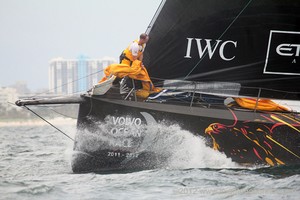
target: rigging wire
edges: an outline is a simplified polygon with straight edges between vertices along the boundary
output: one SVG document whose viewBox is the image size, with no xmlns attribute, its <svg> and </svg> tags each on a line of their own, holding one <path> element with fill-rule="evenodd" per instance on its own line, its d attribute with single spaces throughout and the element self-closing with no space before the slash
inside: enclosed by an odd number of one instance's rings
<svg viewBox="0 0 300 200">
<path fill-rule="evenodd" d="M 240 12 L 233 20 L 220 36 L 218 39 L 218 40 L 222 38 L 223 36 L 229 29 L 240 16 L 244 11 L 250 4 L 253 0 L 249 0 L 248 2 Z M 207 51 L 204 56 L 200 59 L 192 69 L 184 78 L 185 79 L 187 79 L 192 72 L 197 68 L 200 63 L 206 56 L 208 53 Z M 215 46 L 217 42 L 216 41 L 212 47 L 214 47 Z"/>
<path fill-rule="evenodd" d="M 74 142 L 76 141 L 64 132 L 55 126 L 47 120 L 35 112 L 25 105 L 22 107 L 20 108 L 23 108 L 24 107 L 38 117 L 44 121 L 57 130 L 64 135 L 70 139 Z M 10 104 L 14 106 L 16 106 L 15 104 L 11 102 L 8 102 L 6 103 Z"/>
<path fill-rule="evenodd" d="M 73 117 L 62 113 L 57 111 L 54 109 L 48 106 L 44 106 L 40 105 L 36 107 L 40 107 L 48 109 L 52 111 L 57 114 L 67 118 L 76 119 L 78 118 L 74 117 Z"/>
<path fill-rule="evenodd" d="M 76 141 L 64 132 L 51 123 L 49 121 L 42 117 L 38 114 L 25 105 L 22 107 L 20 108 L 23 108 L 24 107 L 38 117 L 54 128 L 68 138 L 74 142 Z M 96 157 L 90 154 L 85 152 L 86 155 L 93 157 Z M 6 102 L 9 104 L 16 106 L 15 104 L 11 102 Z"/>
<path fill-rule="evenodd" d="M 68 138 L 72 140 L 74 143 L 75 141 L 75 140 L 61 130 L 55 126 L 47 120 L 41 116 L 37 113 L 35 112 L 25 105 L 24 106 L 24 107 L 38 117 L 44 121 L 51 126 L 64 135 Z"/>
<path fill-rule="evenodd" d="M 29 98 L 33 98 L 38 96 L 39 95 L 43 94 L 47 94 L 54 90 L 58 88 L 60 88 L 71 83 L 73 83 L 82 79 L 84 79 L 96 74 L 97 74 L 104 71 L 104 69 L 97 71 L 88 75 L 77 79 L 66 83 L 56 87 L 48 90 L 48 91 L 35 94 L 35 95 L 29 97 Z M 64 132 L 51 123 L 40 115 L 32 110 L 28 107 L 26 105 L 22 106 L 24 107 L 38 117 L 51 126 L 64 135 L 68 138 L 74 142 L 76 141 Z M 56 111 L 48 107 L 45 107 L 51 110 L 56 113 L 61 115 L 64 116 L 63 114 Z M 78 92 L 71 93 L 73 94 L 83 92 L 81 91 L 76 91 Z M 6 102 L 15 106 L 17 106 L 16 105 L 10 102 Z"/>
<path fill-rule="evenodd" d="M 38 96 L 42 94 L 49 94 L 51 90 L 52 91 L 56 89 L 64 87 L 62 86 L 67 86 L 68 84 L 76 82 L 82 79 L 84 79 L 96 74 L 97 74 L 104 71 L 104 69 L 103 69 L 101 70 L 100 70 L 85 76 L 74 80 L 61 85 L 54 88 L 48 90 L 44 92 L 38 93 L 34 95 L 29 97 L 29 98 L 33 98 Z M 71 94 L 74 94 L 79 93 L 83 91 L 77 91 L 73 93 Z"/>
</svg>

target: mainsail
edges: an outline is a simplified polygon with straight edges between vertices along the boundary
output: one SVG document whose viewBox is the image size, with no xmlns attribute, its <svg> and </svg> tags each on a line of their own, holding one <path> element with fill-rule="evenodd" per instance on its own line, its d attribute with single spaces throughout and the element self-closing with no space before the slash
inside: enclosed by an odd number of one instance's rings
<svg viewBox="0 0 300 200">
<path fill-rule="evenodd" d="M 148 29 L 150 39 L 144 54 L 144 61 L 152 78 L 159 80 L 173 79 L 203 82 L 227 82 L 241 84 L 240 95 L 269 98 L 290 99 L 300 99 L 300 1 L 288 0 L 247 0 L 231 0 L 227 1 L 211 0 L 207 1 L 201 0 L 164 0 Z"/>
</svg>

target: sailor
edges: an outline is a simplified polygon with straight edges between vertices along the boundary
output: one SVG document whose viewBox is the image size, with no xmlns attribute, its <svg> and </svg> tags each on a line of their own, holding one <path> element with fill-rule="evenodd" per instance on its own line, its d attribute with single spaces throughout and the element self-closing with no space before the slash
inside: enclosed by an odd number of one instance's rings
<svg viewBox="0 0 300 200">
<path fill-rule="evenodd" d="M 120 82 L 120 94 L 124 95 L 130 92 L 131 88 L 135 88 L 137 90 L 136 95 L 143 98 L 147 98 L 150 93 L 156 93 L 161 91 L 161 89 L 154 86 L 151 80 L 146 68 L 143 63 L 143 53 L 147 43 L 149 39 L 149 37 L 146 33 L 142 33 L 139 38 L 139 39 L 134 41 L 124 50 L 120 56 L 120 64 L 112 64 L 105 68 L 104 72 L 105 76 L 98 82 L 100 83 L 106 81 L 112 75 L 118 77 L 114 81 L 114 85 L 116 82 Z"/>
<path fill-rule="evenodd" d="M 120 64 L 124 64 L 128 65 L 132 67 L 134 63 L 134 61 L 139 60 L 140 62 L 141 60 L 140 65 L 143 69 L 143 70 L 149 77 L 147 70 L 144 65 L 143 62 L 143 55 L 146 45 L 146 44 L 149 40 L 149 36 L 145 33 L 141 33 L 139 39 L 135 40 L 121 53 L 120 58 Z M 129 88 L 136 87 L 134 88 L 139 89 L 143 88 L 144 90 L 158 92 L 156 91 L 160 91 L 159 89 L 154 87 L 150 79 L 150 82 L 137 81 L 137 80 L 133 81 L 129 78 L 128 77 L 124 77 L 120 82 L 121 88 L 120 93 L 122 93 L 128 91 L 128 86 Z M 134 87 L 133 85 L 134 82 Z"/>
<path fill-rule="evenodd" d="M 141 61 L 143 61 L 143 53 L 147 43 L 149 39 L 149 37 L 146 33 L 142 33 L 139 38 L 139 40 L 135 40 L 124 50 L 120 56 L 120 63 L 123 64 L 127 64 L 130 66 L 132 65 L 133 61 L 137 59 Z M 142 65 L 143 67 L 143 64 Z"/>
</svg>

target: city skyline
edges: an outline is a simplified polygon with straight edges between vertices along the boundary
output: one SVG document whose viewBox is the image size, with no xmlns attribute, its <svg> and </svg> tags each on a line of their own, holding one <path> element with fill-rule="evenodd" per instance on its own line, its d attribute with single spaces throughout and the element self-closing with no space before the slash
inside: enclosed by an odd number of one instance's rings
<svg viewBox="0 0 300 200">
<path fill-rule="evenodd" d="M 34 0 L 0 0 L 0 25 L 2 30 L 0 33 L 0 66 L 3 71 L 0 76 L 0 87 L 6 87 L 14 84 L 19 81 L 26 82 L 29 89 L 34 90 L 48 88 L 48 68 L 50 60 L 57 57 L 62 57 L 68 59 L 76 58 L 81 55 L 84 55 L 94 59 L 99 59 L 107 56 L 117 59 L 121 51 L 133 40 L 137 38 L 139 34 L 145 31 L 161 1 L 162 0 L 146 1 L 141 4 L 139 0 L 120 1 L 100 0 L 61 0 L 46 0 L 42 1 Z M 135 24 L 131 26 L 128 24 Z"/>
<path fill-rule="evenodd" d="M 84 92 L 90 89 L 102 79 L 104 74 L 104 67 L 116 62 L 114 58 L 105 57 L 101 59 L 93 59 L 86 57 L 82 55 L 75 59 L 70 59 L 58 58 L 52 59 L 49 65 L 49 87 L 48 89 L 49 93 L 58 94 L 73 94 L 77 93 Z"/>
</svg>

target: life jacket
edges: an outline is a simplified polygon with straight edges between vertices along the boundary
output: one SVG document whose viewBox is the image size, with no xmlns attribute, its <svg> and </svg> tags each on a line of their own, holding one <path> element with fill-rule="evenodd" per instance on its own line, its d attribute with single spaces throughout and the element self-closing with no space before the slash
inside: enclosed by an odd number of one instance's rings
<svg viewBox="0 0 300 200">
<path fill-rule="evenodd" d="M 130 52 L 130 48 L 131 44 L 123 51 L 124 57 L 123 61 L 122 59 L 122 64 L 125 59 L 126 61 L 127 59 L 128 63 L 132 63 L 133 61 L 133 56 L 131 50 Z M 140 45 L 138 45 L 142 47 L 141 51 L 140 49 L 137 56 L 138 57 L 140 57 L 142 54 L 146 45 L 144 44 Z M 134 40 L 133 43 L 137 42 L 135 43 L 137 43 L 140 41 L 138 40 Z M 124 64 L 126 64 L 125 62 Z"/>
</svg>

